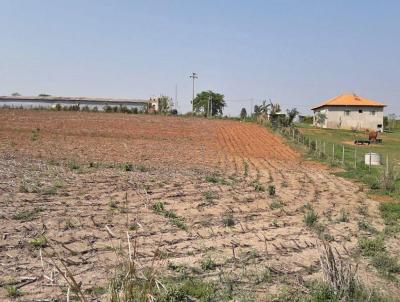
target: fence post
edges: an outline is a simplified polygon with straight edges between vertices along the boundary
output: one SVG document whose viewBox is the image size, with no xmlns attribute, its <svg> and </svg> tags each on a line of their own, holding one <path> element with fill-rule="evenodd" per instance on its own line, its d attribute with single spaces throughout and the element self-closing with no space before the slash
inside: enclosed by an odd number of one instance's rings
<svg viewBox="0 0 400 302">
<path fill-rule="evenodd" d="M 332 158 L 332 162 L 336 161 L 335 160 L 335 145 L 333 142 L 333 147 Z"/>
<path fill-rule="evenodd" d="M 355 148 L 354 159 L 355 157 L 354 166 L 356 170 L 357 167 L 357 148 Z"/>
<path fill-rule="evenodd" d="M 372 157 L 371 159 L 372 155 L 371 150 L 369 153 L 369 174 L 371 171 Z"/>
<path fill-rule="evenodd" d="M 323 147 L 323 151 L 325 157 L 326 151 L 326 144 L 324 140 Z"/>
<path fill-rule="evenodd" d="M 345 146 L 343 144 L 342 148 L 343 147 L 342 151 L 343 149 L 342 154 L 342 164 L 344 167 L 345 155 Z"/>
<path fill-rule="evenodd" d="M 388 155 L 386 155 L 386 176 L 390 175 L 389 174 L 389 162 Z"/>
</svg>

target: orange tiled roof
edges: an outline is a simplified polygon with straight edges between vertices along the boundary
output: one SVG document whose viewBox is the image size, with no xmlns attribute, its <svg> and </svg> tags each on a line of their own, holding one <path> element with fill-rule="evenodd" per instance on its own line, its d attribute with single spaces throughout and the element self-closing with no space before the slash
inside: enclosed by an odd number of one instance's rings
<svg viewBox="0 0 400 302">
<path fill-rule="evenodd" d="M 311 109 L 313 110 L 327 106 L 365 106 L 382 107 L 386 106 L 385 104 L 372 100 L 367 99 L 356 95 L 357 94 L 342 94 L 316 106 Z"/>
</svg>

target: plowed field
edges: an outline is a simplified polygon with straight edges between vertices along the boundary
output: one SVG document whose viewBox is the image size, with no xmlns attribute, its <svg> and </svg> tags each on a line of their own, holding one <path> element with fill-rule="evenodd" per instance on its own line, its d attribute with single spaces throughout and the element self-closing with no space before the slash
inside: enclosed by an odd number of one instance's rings
<svg viewBox="0 0 400 302">
<path fill-rule="evenodd" d="M 243 295 L 264 301 L 287 286 L 303 291 L 307 280 L 321 279 L 317 238 L 324 235 L 346 259 L 352 259 L 360 235 L 371 236 L 371 231 L 359 229 L 359 221 L 367 220 L 376 230 L 382 230 L 384 226 L 377 209 L 378 203 L 368 198 L 360 186 L 330 174 L 328 170 L 306 162 L 277 136 L 256 124 L 225 120 L 210 120 L 193 118 L 95 113 L 6 110 L 0 110 L 0 265 L 0 301 L 9 297 L 4 285 L 17 286 L 22 295 L 16 299 L 31 301 L 65 300 L 68 286 L 53 263 L 61 258 L 81 285 L 82 291 L 93 300 L 107 300 L 108 282 L 115 272 L 117 265 L 128 249 L 127 236 L 138 244 L 138 261 L 144 266 L 152 261 L 155 249 L 159 249 L 163 256 L 159 261 L 159 274 L 173 278 L 182 272 L 212 282 L 222 281 L 216 286 L 222 291 L 229 278 L 234 301 Z M 359 274 L 365 283 L 387 293 L 399 293 L 396 283 L 382 279 L 366 258 L 359 261 Z M 306 226 L 303 216 L 311 206 L 318 215 L 319 230 Z M 386 241 L 388 252 L 395 252 L 399 247 L 398 240 Z M 204 267 L 204 259 L 212 259 L 215 266 L 209 269 Z M 155 204 L 164 205 L 164 212 L 155 210 Z M 175 215 L 165 215 L 165 211 L 173 211 Z M 173 267 L 182 268 L 178 273 Z"/>
</svg>

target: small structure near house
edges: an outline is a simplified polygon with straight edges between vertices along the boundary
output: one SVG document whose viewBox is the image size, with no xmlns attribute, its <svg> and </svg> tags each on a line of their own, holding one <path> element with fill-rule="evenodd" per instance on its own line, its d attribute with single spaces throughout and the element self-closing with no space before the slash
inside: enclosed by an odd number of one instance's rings
<svg viewBox="0 0 400 302">
<path fill-rule="evenodd" d="M 343 94 L 312 108 L 314 115 L 314 125 L 324 128 L 358 130 L 365 129 L 383 132 L 383 116 L 384 118 L 383 110 L 386 105 L 382 103 L 364 98 L 354 94 Z"/>
<path fill-rule="evenodd" d="M 372 166 L 376 166 L 381 165 L 380 155 L 378 153 L 374 153 L 370 152 L 365 154 L 365 165 Z"/>
</svg>

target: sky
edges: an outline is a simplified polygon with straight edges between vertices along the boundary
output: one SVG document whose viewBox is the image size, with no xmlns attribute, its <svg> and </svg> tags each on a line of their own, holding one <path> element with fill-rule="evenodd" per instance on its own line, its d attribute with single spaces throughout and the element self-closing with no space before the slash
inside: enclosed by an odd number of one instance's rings
<svg viewBox="0 0 400 302">
<path fill-rule="evenodd" d="M 250 106 L 270 99 L 286 109 L 296 107 L 304 114 L 311 114 L 310 107 L 342 93 L 349 92 L 387 104 L 386 113 L 400 114 L 400 1 L 340 0 L 329 1 L 315 0 L 248 0 L 205 0 L 201 1 L 183 0 L 136 1 L 120 0 L 0 0 L 0 95 L 9 95 L 15 91 L 23 95 L 36 95 L 43 93 L 60 96 L 85 96 L 145 99 L 162 94 L 175 98 L 176 86 L 178 93 L 178 108 L 182 113 L 191 109 L 192 82 L 189 76 L 193 71 L 199 75 L 195 83 L 195 91 L 211 90 L 224 94 L 227 101 L 226 115 L 238 115 L 242 106 L 250 110 Z"/>
</svg>

